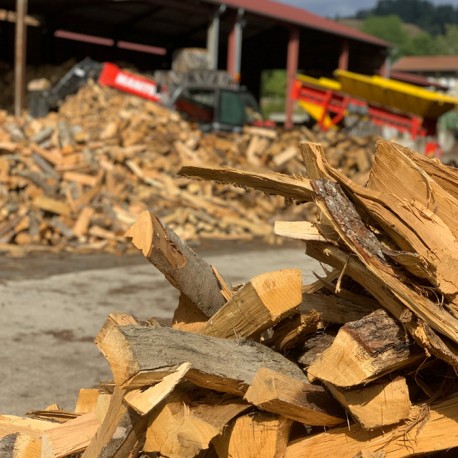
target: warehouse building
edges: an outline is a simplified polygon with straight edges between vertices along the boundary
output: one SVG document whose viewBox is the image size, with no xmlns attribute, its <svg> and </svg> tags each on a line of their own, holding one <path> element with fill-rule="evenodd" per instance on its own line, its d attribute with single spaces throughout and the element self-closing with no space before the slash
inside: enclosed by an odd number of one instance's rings
<svg viewBox="0 0 458 458">
<path fill-rule="evenodd" d="M 28 14 L 27 39 L 23 46 L 28 64 L 59 63 L 71 57 L 79 59 L 89 56 L 97 60 L 129 62 L 145 70 L 170 68 L 174 53 L 184 47 L 201 47 L 209 49 L 211 68 L 226 70 L 259 97 L 262 71 L 269 69 L 288 69 L 288 96 L 295 76 L 299 70 L 313 76 L 330 75 L 334 69 L 339 68 L 367 74 L 383 73 L 390 45 L 377 38 L 295 7 L 267 0 L 229 0 L 224 2 L 213 0 L 32 0 L 0 0 L 0 8 L 9 12 L 6 19 L 0 21 L 0 60 L 13 62 L 15 46 L 15 10 L 22 5 Z M 287 97 L 286 111 L 289 120 L 292 112 L 292 99 Z"/>
</svg>

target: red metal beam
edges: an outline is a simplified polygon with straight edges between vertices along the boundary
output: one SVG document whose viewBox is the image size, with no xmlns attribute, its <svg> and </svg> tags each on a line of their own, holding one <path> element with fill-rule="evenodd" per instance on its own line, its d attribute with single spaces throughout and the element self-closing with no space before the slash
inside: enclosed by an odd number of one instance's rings
<svg viewBox="0 0 458 458">
<path fill-rule="evenodd" d="M 136 43 L 124 41 L 118 41 L 116 44 L 118 48 L 123 49 L 141 52 L 150 54 L 159 55 L 166 55 L 167 51 L 165 48 L 161 47 L 154 46 Z"/>
<path fill-rule="evenodd" d="M 292 118 L 293 114 L 294 102 L 293 93 L 298 67 L 299 48 L 300 44 L 299 30 L 296 26 L 289 29 L 289 37 L 287 49 L 287 80 L 286 99 L 285 112 L 286 116 L 284 128 L 289 129 L 293 127 L 293 123 Z"/>
<path fill-rule="evenodd" d="M 69 31 L 63 30 L 57 30 L 53 33 L 55 37 L 60 38 L 77 41 L 90 43 L 93 44 L 105 46 L 114 46 L 114 40 L 107 38 L 92 35 L 77 33 Z"/>
</svg>

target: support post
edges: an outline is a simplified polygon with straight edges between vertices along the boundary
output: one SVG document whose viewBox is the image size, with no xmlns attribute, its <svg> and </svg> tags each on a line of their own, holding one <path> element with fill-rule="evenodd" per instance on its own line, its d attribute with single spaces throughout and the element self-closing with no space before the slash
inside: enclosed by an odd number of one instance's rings
<svg viewBox="0 0 458 458">
<path fill-rule="evenodd" d="M 240 80 L 241 63 L 242 43 L 242 18 L 244 13 L 244 9 L 239 9 L 236 16 L 234 17 L 233 24 L 231 30 L 229 34 L 228 42 L 227 63 L 227 71 L 233 78 L 235 82 Z"/>
<path fill-rule="evenodd" d="M 339 57 L 338 68 L 341 70 L 348 70 L 349 54 L 349 43 L 347 39 L 344 39 L 341 44 L 341 48 Z"/>
<path fill-rule="evenodd" d="M 388 55 L 385 59 L 383 63 L 380 67 L 379 72 L 380 76 L 381 76 L 388 79 L 390 78 L 391 65 L 390 60 L 390 56 Z"/>
<path fill-rule="evenodd" d="M 16 18 L 15 41 L 15 95 L 14 108 L 16 116 L 20 116 L 21 112 L 25 105 L 26 62 L 26 25 L 25 20 L 27 12 L 27 0 L 16 0 Z"/>
<path fill-rule="evenodd" d="M 221 5 L 217 11 L 214 15 L 209 25 L 207 32 L 207 48 L 209 59 L 209 68 L 212 70 L 218 70 L 219 44 L 220 18 L 220 16 L 226 9 L 225 5 Z"/>
<path fill-rule="evenodd" d="M 289 129 L 293 127 L 293 119 L 292 121 L 294 103 L 293 96 L 293 90 L 296 78 L 298 68 L 299 48 L 300 43 L 299 30 L 296 26 L 289 29 L 289 37 L 287 51 L 287 79 L 286 98 L 285 113 L 286 115 L 284 128 Z"/>
</svg>

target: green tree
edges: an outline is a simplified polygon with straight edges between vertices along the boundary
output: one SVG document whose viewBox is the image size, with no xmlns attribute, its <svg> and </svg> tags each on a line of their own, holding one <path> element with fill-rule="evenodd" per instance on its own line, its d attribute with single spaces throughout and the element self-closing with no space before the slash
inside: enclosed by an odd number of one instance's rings
<svg viewBox="0 0 458 458">
<path fill-rule="evenodd" d="M 407 45 L 409 38 L 407 34 L 403 29 L 401 19 L 395 15 L 389 15 L 387 16 L 370 16 L 365 19 L 362 27 L 362 31 L 378 37 L 396 45 L 396 47 L 393 52 L 393 59 L 396 59 L 402 55 L 402 49 Z"/>
<path fill-rule="evenodd" d="M 267 70 L 262 73 L 262 80 L 261 85 L 262 91 L 262 95 L 267 97 L 284 96 L 286 89 L 286 70 Z"/>
<path fill-rule="evenodd" d="M 434 55 L 438 53 L 437 41 L 429 34 L 425 32 L 410 38 L 408 40 L 400 50 L 403 55 Z"/>
<path fill-rule="evenodd" d="M 458 26 L 456 25 L 449 24 L 445 26 L 445 34 L 436 37 L 436 43 L 437 53 L 443 55 L 458 55 Z"/>
<path fill-rule="evenodd" d="M 431 1 L 425 0 L 379 0 L 374 8 L 367 10 L 361 10 L 356 13 L 356 18 L 363 19 L 372 16 L 382 16 L 395 15 L 399 17 L 405 22 L 415 24 L 433 36 L 446 33 L 446 24 L 458 24 L 458 9 L 451 4 L 439 5 L 434 5 Z"/>
</svg>

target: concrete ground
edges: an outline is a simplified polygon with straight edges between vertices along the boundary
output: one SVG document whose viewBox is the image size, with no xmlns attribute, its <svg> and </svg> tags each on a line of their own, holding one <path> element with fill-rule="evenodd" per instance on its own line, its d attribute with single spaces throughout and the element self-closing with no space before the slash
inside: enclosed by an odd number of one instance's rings
<svg viewBox="0 0 458 458">
<path fill-rule="evenodd" d="M 55 402 L 65 409 L 73 409 L 80 388 L 93 388 L 101 381 L 108 381 L 112 378 L 109 366 L 92 341 L 110 312 L 117 311 L 130 313 L 142 320 L 152 317 L 171 317 L 177 304 L 178 293 L 152 265 L 146 262 L 141 254 L 118 257 L 106 255 L 48 255 L 40 254 L 20 259 L 0 257 L 0 414 L 24 415 L 29 410 L 42 409 Z M 287 267 L 298 267 L 303 271 L 304 282 L 314 281 L 313 270 L 321 274 L 322 270 L 316 261 L 307 257 L 302 246 L 285 248 L 235 244 L 231 247 L 202 250 L 194 249 L 233 283 L 243 282 L 260 273 Z"/>
</svg>

